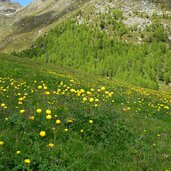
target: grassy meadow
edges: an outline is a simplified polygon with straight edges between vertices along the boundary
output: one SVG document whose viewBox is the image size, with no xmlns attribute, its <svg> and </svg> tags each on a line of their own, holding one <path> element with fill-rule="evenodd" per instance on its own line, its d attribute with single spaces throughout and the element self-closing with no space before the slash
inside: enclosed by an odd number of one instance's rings
<svg viewBox="0 0 171 171">
<path fill-rule="evenodd" d="M 147 171 L 167 171 L 171 169 L 171 143 L 171 114 L 170 110 L 171 106 L 171 94 L 168 92 L 163 92 L 136 87 L 116 80 L 108 80 L 100 77 L 95 77 L 91 74 L 85 74 L 79 71 L 63 68 L 53 64 L 46 64 L 28 59 L 24 59 L 6 55 L 0 53 L 0 154 L 0 170 L 5 171 L 21 171 L 25 170 L 30 171 L 68 171 L 72 170 L 77 171 L 86 171 L 90 170 L 109 171 L 113 170 L 122 171 L 126 170 Z"/>
</svg>

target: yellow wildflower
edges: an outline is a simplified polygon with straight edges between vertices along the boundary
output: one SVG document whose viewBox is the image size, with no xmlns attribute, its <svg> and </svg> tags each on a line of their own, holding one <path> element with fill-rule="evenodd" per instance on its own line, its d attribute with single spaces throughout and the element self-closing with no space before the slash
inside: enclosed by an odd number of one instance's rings
<svg viewBox="0 0 171 171">
<path fill-rule="evenodd" d="M 45 137 L 46 136 L 46 132 L 44 131 L 42 131 L 38 134 L 42 137 Z"/>
<path fill-rule="evenodd" d="M 27 164 L 30 164 L 31 160 L 30 162 L 30 159 L 26 159 L 23 161 Z"/>
<path fill-rule="evenodd" d="M 89 101 L 92 102 L 94 101 L 94 98 L 90 98 Z"/>
<path fill-rule="evenodd" d="M 103 87 L 101 87 L 101 90 L 104 91 L 106 89 L 103 85 Z"/>
<path fill-rule="evenodd" d="M 56 124 L 59 124 L 57 125 L 61 124 L 61 120 L 57 119 L 59 120 L 56 120 Z"/>
<path fill-rule="evenodd" d="M 48 91 L 45 92 L 46 95 L 50 95 L 50 92 Z"/>
<path fill-rule="evenodd" d="M 40 84 L 38 87 L 39 90 L 43 88 L 42 87 Z"/>
<path fill-rule="evenodd" d="M 46 118 L 48 120 L 52 119 L 52 116 L 51 115 L 47 115 Z"/>
<path fill-rule="evenodd" d="M 85 96 L 83 99 L 84 102 L 88 100 L 87 99 Z"/>
<path fill-rule="evenodd" d="M 34 116 L 30 116 L 29 118 L 30 120 L 34 120 L 36 118 Z"/>
<path fill-rule="evenodd" d="M 0 141 L 0 146 L 4 145 L 4 141 Z"/>
<path fill-rule="evenodd" d="M 54 144 L 53 143 L 49 143 L 48 146 L 49 148 L 53 148 L 54 146 Z"/>
<path fill-rule="evenodd" d="M 38 109 L 35 111 L 39 114 L 42 113 L 42 109 Z"/>
<path fill-rule="evenodd" d="M 63 130 L 66 132 L 68 132 L 68 129 L 66 128 Z"/>
<path fill-rule="evenodd" d="M 22 152 L 20 151 L 16 151 L 16 154 L 20 154 Z"/>
<path fill-rule="evenodd" d="M 20 114 L 22 114 L 26 111 L 23 109 L 21 111 L 20 109 Z"/>
<path fill-rule="evenodd" d="M 89 120 L 89 123 L 92 124 L 93 122 L 93 120 Z"/>
<path fill-rule="evenodd" d="M 51 110 L 47 109 L 46 112 L 46 114 L 50 115 L 51 114 Z"/>
<path fill-rule="evenodd" d="M 47 90 L 47 87 L 45 86 L 42 88 L 45 90 Z"/>
<path fill-rule="evenodd" d="M 1 107 L 5 107 L 6 106 L 4 102 L 3 104 L 2 102 Z"/>
</svg>

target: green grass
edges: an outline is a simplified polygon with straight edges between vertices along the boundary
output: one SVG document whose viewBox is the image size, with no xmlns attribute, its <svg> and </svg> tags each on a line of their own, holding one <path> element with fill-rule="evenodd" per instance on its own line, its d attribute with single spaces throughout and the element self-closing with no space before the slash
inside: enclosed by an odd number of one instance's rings
<svg viewBox="0 0 171 171">
<path fill-rule="evenodd" d="M 170 124 L 171 120 L 170 109 L 171 96 L 169 93 L 139 88 L 116 80 L 111 81 L 100 77 L 96 77 L 76 71 L 59 67 L 56 65 L 39 63 L 28 59 L 22 59 L 1 54 L 0 57 L 0 120 L 0 170 L 6 171 L 10 170 L 36 170 L 44 171 L 65 170 L 98 170 L 102 171 L 111 170 L 152 170 L 162 170 L 171 169 L 170 158 L 171 160 L 171 144 L 169 143 L 171 139 L 171 129 Z M 52 120 L 46 120 L 46 109 L 52 110 Z M 43 137 L 39 135 L 40 131 L 45 131 L 47 136 Z M 29 159 L 32 163 L 28 164 L 23 163 L 25 159 Z M 35 110 L 42 108 L 42 113 L 38 114 Z M 53 148 L 48 147 L 49 143 L 55 144 Z M 22 115 L 20 112 L 22 109 L 26 111 Z M 60 120 L 61 124 L 56 124 L 56 120 Z M 16 151 L 22 152 L 16 155 Z M 84 97 L 88 98 L 83 102 Z M 40 86 L 44 87 L 39 90 Z M 90 101 L 93 97 L 94 101 Z"/>
</svg>

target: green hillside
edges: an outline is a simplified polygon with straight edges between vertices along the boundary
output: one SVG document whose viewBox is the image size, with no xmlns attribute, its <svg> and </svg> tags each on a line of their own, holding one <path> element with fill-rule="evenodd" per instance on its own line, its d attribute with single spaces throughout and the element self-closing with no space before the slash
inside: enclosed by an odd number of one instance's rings
<svg viewBox="0 0 171 171">
<path fill-rule="evenodd" d="M 89 73 L 97 75 L 106 76 L 110 78 L 115 78 L 129 82 L 139 86 L 155 89 L 159 89 L 159 83 L 162 82 L 168 85 L 171 81 L 171 57 L 171 50 L 166 45 L 163 41 L 162 28 L 160 25 L 151 26 L 154 30 L 154 35 L 151 42 L 146 42 L 139 45 L 125 42 L 118 39 L 116 37 L 126 33 L 129 32 L 120 21 L 120 23 L 113 19 L 114 20 L 110 21 L 114 23 L 116 38 L 114 38 L 96 28 L 92 29 L 84 24 L 80 25 L 76 24 L 76 21 L 70 21 L 70 20 L 63 22 L 43 37 L 41 37 L 33 44 L 31 49 L 26 50 L 14 55 L 35 59 L 47 63 L 55 63 L 59 65 L 88 72 Z"/>
<path fill-rule="evenodd" d="M 171 60 L 171 12 L 168 0 L 88 0 L 36 0 L 26 7 L 10 10 L 3 4 L 4 0 L 0 0 L 0 171 L 171 171 Z M 14 5 L 11 1 L 4 1 Z"/>
<path fill-rule="evenodd" d="M 1 54 L 0 59 L 0 123 L 0 170 L 6 171 L 10 170 L 36 170 L 44 171 L 71 170 L 134 170 L 161 170 L 165 171 L 171 169 L 170 156 L 171 152 L 170 135 L 171 129 L 170 125 L 171 119 L 170 115 L 171 101 L 171 94 L 164 92 L 154 91 L 146 89 L 138 88 L 116 80 L 111 81 L 100 77 L 95 77 L 81 72 L 63 68 L 57 65 L 40 63 L 27 59 L 23 59 Z"/>
</svg>

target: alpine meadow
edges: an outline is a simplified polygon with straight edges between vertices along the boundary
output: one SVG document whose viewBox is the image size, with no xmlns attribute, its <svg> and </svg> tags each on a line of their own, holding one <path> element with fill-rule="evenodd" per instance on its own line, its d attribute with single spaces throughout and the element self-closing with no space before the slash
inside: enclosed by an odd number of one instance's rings
<svg viewBox="0 0 171 171">
<path fill-rule="evenodd" d="M 0 171 L 171 171 L 171 69 L 171 6 L 170 1 L 164 0 L 46 0 L 36 0 L 24 7 L 18 3 L 8 0 L 0 0 Z"/>
</svg>

